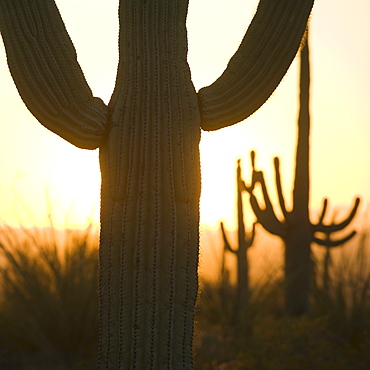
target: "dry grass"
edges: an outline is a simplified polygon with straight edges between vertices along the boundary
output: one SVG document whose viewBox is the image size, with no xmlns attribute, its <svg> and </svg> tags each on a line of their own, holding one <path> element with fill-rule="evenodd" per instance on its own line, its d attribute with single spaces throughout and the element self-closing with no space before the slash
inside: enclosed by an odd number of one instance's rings
<svg viewBox="0 0 370 370">
<path fill-rule="evenodd" d="M 96 351 L 98 327 L 97 316 L 97 236 L 90 227 L 83 231 L 68 230 L 59 232 L 52 228 L 26 230 L 2 229 L 0 249 L 2 260 L 2 268 L 0 272 L 1 294 L 0 316 L 2 359 L 7 359 L 6 368 L 20 368 L 26 364 L 32 364 L 37 368 L 51 369 L 56 364 L 70 368 L 76 363 L 90 358 Z"/>
<path fill-rule="evenodd" d="M 370 268 L 367 242 L 364 236 L 351 257 L 336 258 L 330 268 L 330 284 L 323 285 L 323 270 L 318 262 L 316 281 L 312 295 L 312 308 L 310 316 L 292 319 L 283 315 L 282 304 L 283 282 L 276 266 L 266 271 L 261 279 L 253 283 L 250 301 L 240 322 L 235 326 L 230 325 L 234 288 L 226 274 L 218 281 L 212 283 L 202 280 L 196 318 L 195 359 L 198 369 L 351 369 L 368 369 L 370 362 L 369 347 L 370 341 Z M 3 227 L 0 232 L 0 369 L 37 369 L 60 370 L 67 369 L 86 370 L 95 368 L 98 330 L 97 315 L 97 235 L 91 227 L 81 231 L 68 230 L 60 232 L 52 228 L 15 230 Z"/>
</svg>

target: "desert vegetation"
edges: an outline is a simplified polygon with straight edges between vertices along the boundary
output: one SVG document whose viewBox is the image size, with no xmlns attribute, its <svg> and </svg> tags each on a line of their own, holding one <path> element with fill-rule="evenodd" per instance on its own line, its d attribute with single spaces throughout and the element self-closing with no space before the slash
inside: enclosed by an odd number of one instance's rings
<svg viewBox="0 0 370 370">
<path fill-rule="evenodd" d="M 283 266 L 270 265 L 264 267 L 263 277 L 251 279 L 249 300 L 237 325 L 232 325 L 233 303 L 235 292 L 235 285 L 224 276 L 231 276 L 220 271 L 219 279 L 215 281 L 202 281 L 198 310 L 197 335 L 197 357 L 199 369 L 346 369 L 353 368 L 366 369 L 370 362 L 370 357 L 368 353 L 370 320 L 370 283 L 369 242 L 367 233 L 363 232 L 352 240 L 349 247 L 331 250 L 330 283 L 325 283 L 326 275 L 324 265 L 325 258 L 318 248 L 314 250 L 316 257 L 314 261 L 314 272 L 311 284 L 312 288 L 309 295 L 310 309 L 309 313 L 298 317 L 285 314 L 284 295 L 285 286 Z"/>
<path fill-rule="evenodd" d="M 6 227 L 1 228 L 0 256 L 1 254 L 0 287 L 1 304 L 0 309 L 0 337 L 1 345 L 0 368 L 5 369 L 31 368 L 38 369 L 50 369 L 62 366 L 67 369 L 72 368 L 84 369 L 92 366 L 91 360 L 96 360 L 98 327 L 97 265 L 98 245 L 98 235 L 91 226 L 83 230 L 58 230 L 51 226 L 44 229 L 14 229 Z"/>
<path fill-rule="evenodd" d="M 310 312 L 300 317 L 290 317 L 285 314 L 283 297 L 284 287 L 283 266 L 264 266 L 263 274 L 258 278 L 252 278 L 249 287 L 249 296 L 236 326 L 231 322 L 234 308 L 235 285 L 225 272 L 221 273 L 221 258 L 217 278 L 212 281 L 201 279 L 196 312 L 195 339 L 195 364 L 197 369 L 333 369 L 366 369 L 370 361 L 370 356 L 367 349 L 370 344 L 370 249 L 368 233 L 363 231 L 349 242 L 349 247 L 330 250 L 330 263 L 326 264 L 325 253 L 315 248 L 314 273 L 310 295 Z M 51 227 L 43 229 L 15 229 L 3 227 L 0 233 L 1 246 L 0 307 L 0 369 L 79 369 L 94 369 L 97 355 L 98 335 L 97 275 L 98 255 L 98 237 L 94 228 L 89 227 L 84 230 L 56 230 Z M 255 263 L 252 257 L 249 264 Z"/>
</svg>

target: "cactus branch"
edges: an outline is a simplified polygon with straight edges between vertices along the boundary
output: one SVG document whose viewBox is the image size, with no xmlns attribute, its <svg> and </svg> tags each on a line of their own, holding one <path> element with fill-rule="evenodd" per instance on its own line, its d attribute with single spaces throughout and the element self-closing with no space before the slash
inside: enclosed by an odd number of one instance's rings
<svg viewBox="0 0 370 370">
<path fill-rule="evenodd" d="M 338 223 L 334 223 L 334 222 L 329 225 L 325 225 L 323 222 L 323 217 L 319 217 L 321 218 L 317 224 L 313 224 L 312 227 L 314 232 L 321 232 L 326 234 L 342 230 L 343 229 L 350 224 L 354 217 L 357 211 L 358 207 L 360 203 L 360 198 L 357 197 L 354 202 L 352 209 L 349 214 L 348 217 L 341 222 Z"/>
<path fill-rule="evenodd" d="M 255 237 L 256 233 L 256 228 L 257 222 L 253 222 L 252 227 L 252 228 L 249 239 L 248 240 L 250 245 L 252 245 L 254 242 Z"/>
<path fill-rule="evenodd" d="M 239 249 L 241 248 L 246 251 L 253 243 L 255 235 L 255 223 L 253 223 L 252 229 L 250 233 L 247 232 L 245 227 L 244 220 L 244 211 L 242 195 L 244 188 L 245 184 L 242 178 L 241 171 L 240 158 L 237 162 L 237 174 L 236 178 L 237 186 L 237 204 L 238 226 L 238 239 Z"/>
<path fill-rule="evenodd" d="M 241 169 L 240 160 L 238 160 L 237 163 L 236 177 L 237 189 L 237 208 L 238 230 L 238 249 L 233 249 L 229 242 L 225 231 L 223 222 L 220 223 L 221 232 L 223 237 L 225 249 L 230 252 L 237 254 L 241 249 L 246 252 L 247 250 L 253 243 L 255 235 L 255 227 L 256 223 L 254 222 L 250 233 L 246 232 L 244 221 L 244 209 L 243 205 L 242 192 L 246 190 L 246 187 L 241 175 Z"/>
<path fill-rule="evenodd" d="M 246 118 L 257 110 L 269 97 L 279 84 L 294 58 L 306 29 L 306 21 L 314 1 L 280 0 L 261 0 L 256 13 L 239 48 L 232 58 L 223 74 L 211 85 L 200 90 L 199 97 L 201 116 L 201 127 L 205 130 L 214 130 L 234 124 Z"/>
<path fill-rule="evenodd" d="M 252 181 L 251 186 L 247 186 L 244 181 L 242 184 L 243 188 L 242 189 L 248 192 L 250 196 L 250 203 L 258 222 L 269 232 L 275 235 L 282 237 L 285 235 L 286 231 L 284 225 L 276 216 L 267 189 L 263 173 L 262 171 L 257 171 L 255 168 L 255 153 L 251 151 L 252 171 Z M 257 183 L 259 183 L 261 187 L 263 198 L 264 203 L 265 207 L 262 208 L 253 192 Z"/>
<path fill-rule="evenodd" d="M 319 245 L 327 247 L 337 247 L 342 245 L 349 241 L 355 234 L 356 236 L 356 231 L 352 231 L 351 233 L 340 239 L 336 240 L 332 240 L 328 237 L 323 239 L 315 236 L 313 236 L 313 242 L 314 242 Z"/>
<path fill-rule="evenodd" d="M 326 214 L 328 203 L 328 199 L 326 198 L 324 198 L 321 212 L 319 219 L 318 224 L 322 224 L 325 216 Z"/>
<path fill-rule="evenodd" d="M 249 186 L 246 185 L 245 181 L 242 180 L 242 178 L 240 178 L 240 187 L 242 191 L 246 191 L 250 194 L 252 193 L 255 187 L 255 185 L 257 181 L 258 171 L 255 170 L 255 160 L 256 154 L 254 150 L 253 149 L 250 153 L 250 157 L 252 170 L 252 178 L 251 185 Z"/>
<path fill-rule="evenodd" d="M 282 188 L 280 170 L 280 162 L 278 157 L 275 157 L 274 160 L 275 175 L 276 185 L 278 196 L 280 207 L 282 211 L 283 215 L 286 221 L 289 217 L 289 213 L 290 214 L 287 210 L 285 203 L 285 201 Z"/>
<path fill-rule="evenodd" d="M 326 247 L 326 252 L 324 260 L 324 270 L 325 280 L 326 280 L 325 284 L 327 287 L 327 281 L 329 277 L 329 265 L 331 262 L 330 252 L 330 248 L 341 246 L 345 243 L 349 241 L 355 234 L 356 236 L 356 231 L 353 231 L 347 235 L 339 239 L 335 240 L 331 238 L 332 231 L 328 230 L 328 231 L 324 233 L 324 237 L 319 237 L 315 235 L 315 231 L 313 231 L 313 242 L 319 245 Z M 319 222 L 322 224 L 326 211 L 328 203 L 328 199 L 326 197 L 323 202 L 323 206 Z M 332 223 L 330 224 L 335 224 L 334 219 L 335 221 L 335 212 L 332 218 Z"/>
<path fill-rule="evenodd" d="M 6 49 L 9 68 L 20 95 L 26 105 L 31 112 L 44 126 L 80 148 L 92 149 L 96 148 L 101 144 L 107 120 L 108 109 L 100 98 L 94 98 L 77 61 L 76 52 L 66 30 L 56 5 L 53 1 L 0 0 L 0 28 Z"/>
<path fill-rule="evenodd" d="M 220 222 L 220 226 L 223 239 L 224 245 L 224 249 L 232 253 L 237 253 L 237 251 L 232 248 L 231 245 L 228 240 L 225 230 L 223 222 Z"/>
</svg>

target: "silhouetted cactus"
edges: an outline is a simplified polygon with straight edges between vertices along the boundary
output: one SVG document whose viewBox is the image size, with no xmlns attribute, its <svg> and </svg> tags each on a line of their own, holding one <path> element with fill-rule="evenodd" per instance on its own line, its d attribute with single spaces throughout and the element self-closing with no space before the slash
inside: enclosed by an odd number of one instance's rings
<svg viewBox="0 0 370 370">
<path fill-rule="evenodd" d="M 237 261 L 237 276 L 236 285 L 235 298 L 232 314 L 232 323 L 237 324 L 240 318 L 240 314 L 244 311 L 246 305 L 249 299 L 249 265 L 247 253 L 248 249 L 252 246 L 255 235 L 255 222 L 253 225 L 251 232 L 249 232 L 245 229 L 243 205 L 242 195 L 243 187 L 241 176 L 240 160 L 238 160 L 237 165 L 236 177 L 237 183 L 237 208 L 238 230 L 238 241 L 237 246 L 234 250 L 228 240 L 222 221 L 220 225 L 224 243 L 224 250 L 235 254 Z"/>
<path fill-rule="evenodd" d="M 213 130 L 234 124 L 246 118 L 261 106 L 274 90 L 286 72 L 301 42 L 314 0 L 261 0 L 256 13 L 238 50 L 219 79 L 196 93 L 192 83 L 187 58 L 187 38 L 186 21 L 188 0 L 119 0 L 120 31 L 119 38 L 119 63 L 115 88 L 108 107 L 98 98 L 94 98 L 77 61 L 76 53 L 54 1 L 50 0 L 0 0 L 0 29 L 7 53 L 8 65 L 21 97 L 29 109 L 44 126 L 78 147 L 89 149 L 99 148 L 102 178 L 101 199 L 100 293 L 100 333 L 99 368 L 190 368 L 192 364 L 192 345 L 194 306 L 197 294 L 198 237 L 200 182 L 199 147 L 200 129 Z"/>
<path fill-rule="evenodd" d="M 309 104 L 309 86 L 310 78 L 308 45 L 306 44 L 301 53 L 300 94 L 300 108 L 298 122 L 298 137 L 292 211 L 288 211 L 286 207 L 282 189 L 278 158 L 274 158 L 275 176 L 279 203 L 284 218 L 281 222 L 275 215 L 262 172 L 255 169 L 255 153 L 251 152 L 252 171 L 252 181 L 249 187 L 244 184 L 244 190 L 249 192 L 251 205 L 259 223 L 269 232 L 282 238 L 285 244 L 285 276 L 286 282 L 285 305 L 287 313 L 294 315 L 305 314 L 308 310 L 308 296 L 312 273 L 311 250 L 310 245 L 314 242 L 325 247 L 334 247 L 344 243 L 354 236 L 354 231 L 348 235 L 338 240 L 331 239 L 331 234 L 344 229 L 352 220 L 356 213 L 360 201 L 357 197 L 349 215 L 343 222 L 324 225 L 324 219 L 327 209 L 328 200 L 324 199 L 321 214 L 317 223 L 311 223 L 309 215 L 309 135 L 310 127 Z M 261 186 L 265 207 L 260 206 L 253 191 L 258 182 Z M 320 237 L 317 233 L 323 233 L 324 237 Z"/>
</svg>

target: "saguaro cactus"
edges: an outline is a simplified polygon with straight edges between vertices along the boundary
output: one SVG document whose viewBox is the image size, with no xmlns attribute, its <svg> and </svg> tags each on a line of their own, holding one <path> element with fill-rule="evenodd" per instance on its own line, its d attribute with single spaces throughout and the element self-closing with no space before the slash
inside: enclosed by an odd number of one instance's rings
<svg viewBox="0 0 370 370">
<path fill-rule="evenodd" d="M 191 368 L 192 361 L 193 310 L 197 292 L 198 236 L 200 181 L 199 151 L 200 129 L 213 130 L 234 124 L 246 118 L 263 104 L 279 83 L 295 55 L 305 31 L 313 0 L 261 0 L 253 20 L 239 48 L 218 80 L 196 93 L 193 86 L 187 61 L 187 42 L 186 21 L 188 0 L 119 0 L 120 33 L 119 38 L 119 63 L 115 88 L 108 106 L 93 96 L 77 61 L 76 53 L 54 1 L 50 0 L 0 0 L 0 29 L 7 53 L 8 65 L 21 97 L 29 109 L 43 125 L 78 147 L 90 149 L 99 148 L 102 179 L 101 200 L 100 291 L 100 335 L 99 368 L 109 369 L 118 368 Z"/>
<path fill-rule="evenodd" d="M 274 160 L 276 184 L 279 202 L 284 219 L 280 221 L 275 214 L 268 192 L 262 172 L 255 169 L 255 153 L 251 152 L 252 171 L 252 181 L 250 186 L 244 185 L 244 189 L 249 192 L 251 204 L 258 221 L 267 231 L 282 238 L 285 244 L 285 276 L 286 282 L 285 303 L 287 314 L 298 315 L 306 313 L 308 309 L 309 286 L 311 281 L 311 242 L 328 247 L 334 247 L 344 243 L 354 236 L 354 231 L 348 235 L 338 240 L 331 239 L 331 233 L 344 229 L 352 220 L 356 213 L 360 199 L 356 198 L 352 209 L 348 217 L 343 222 L 324 225 L 324 219 L 327 209 L 328 200 L 324 199 L 321 214 L 317 223 L 311 223 L 309 215 L 309 135 L 310 127 L 309 104 L 309 84 L 310 78 L 308 45 L 306 44 L 301 53 L 300 96 L 300 108 L 298 120 L 298 139 L 296 157 L 295 179 L 293 193 L 293 204 L 291 212 L 287 210 L 282 189 L 278 157 Z M 254 190 L 257 183 L 260 183 L 265 204 L 263 208 L 258 203 Z M 322 238 L 317 233 L 324 234 Z"/>
<path fill-rule="evenodd" d="M 240 315 L 249 299 L 249 266 L 247 252 L 253 243 L 255 235 L 255 227 L 256 223 L 254 223 L 251 232 L 246 231 L 244 221 L 244 215 L 242 195 L 243 189 L 244 189 L 241 174 L 240 160 L 238 160 L 236 173 L 237 173 L 236 179 L 237 183 L 237 209 L 238 229 L 237 248 L 233 249 L 228 239 L 222 221 L 220 224 L 225 250 L 235 254 L 237 261 L 237 276 L 235 298 L 232 316 L 232 323 L 237 324 L 240 318 Z"/>
</svg>

